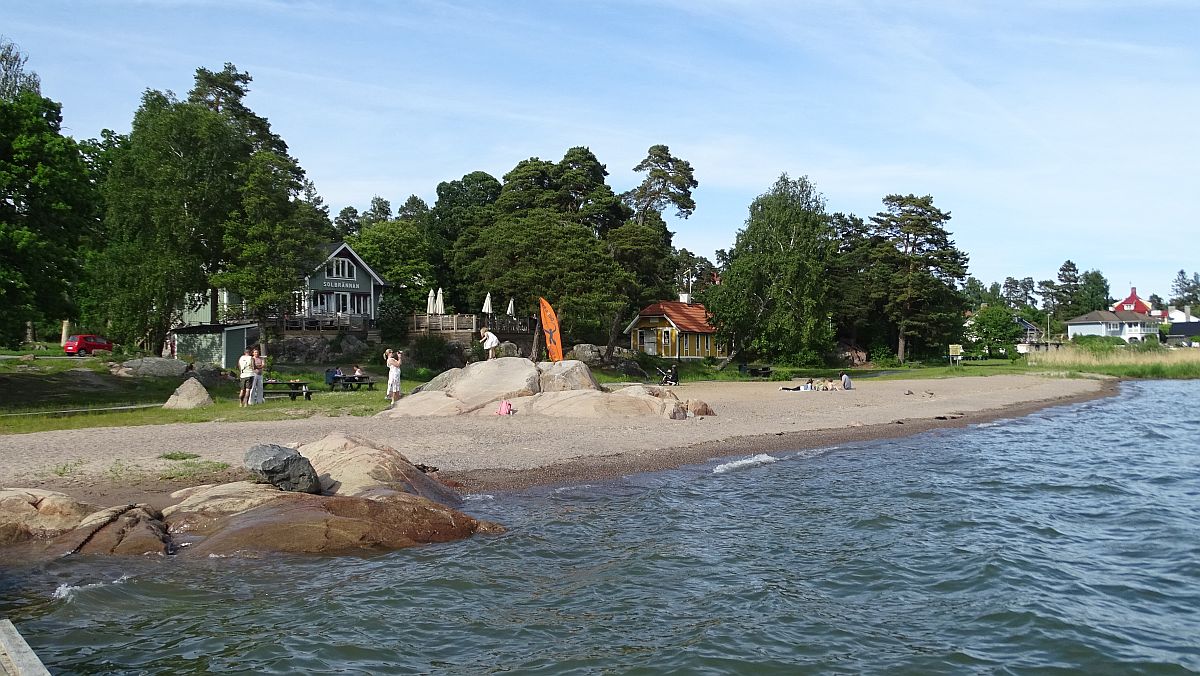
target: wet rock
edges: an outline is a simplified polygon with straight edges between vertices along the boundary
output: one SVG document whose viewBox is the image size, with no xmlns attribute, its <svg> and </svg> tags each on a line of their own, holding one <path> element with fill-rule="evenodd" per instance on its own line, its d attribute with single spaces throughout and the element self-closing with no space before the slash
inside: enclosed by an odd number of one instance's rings
<svg viewBox="0 0 1200 676">
<path fill-rule="evenodd" d="M 430 476 L 413 464 L 400 452 L 383 444 L 341 432 L 335 432 L 315 442 L 301 446 L 298 451 L 307 458 L 319 475 L 323 492 L 331 495 L 382 498 L 399 492 L 420 496 L 445 505 L 457 505 L 462 502 L 459 494 Z"/>
<path fill-rule="evenodd" d="M 277 499 L 285 493 L 272 485 L 247 481 L 223 484 L 198 486 L 171 493 L 171 497 L 182 501 L 163 510 L 163 515 L 171 533 L 208 534 L 227 517 L 252 509 Z"/>
<path fill-rule="evenodd" d="M 27 548 L 24 552 L 45 559 L 74 555 L 142 555 L 149 554 L 164 555 L 172 552 L 168 534 L 160 512 L 145 504 L 129 504 L 112 507 L 92 513 L 73 530 L 52 539 L 38 547 Z"/>
<path fill-rule="evenodd" d="M 272 444 L 260 444 L 250 448 L 245 454 L 244 465 L 260 482 L 268 483 L 284 491 L 308 493 L 317 493 L 321 491 L 319 479 L 310 462 L 294 449 Z"/>
<path fill-rule="evenodd" d="M 74 529 L 89 515 L 97 511 L 97 507 L 78 501 L 67 495 L 57 492 L 28 488 L 0 488 L 0 546 L 7 545 L 31 539 L 52 537 Z"/>
</svg>

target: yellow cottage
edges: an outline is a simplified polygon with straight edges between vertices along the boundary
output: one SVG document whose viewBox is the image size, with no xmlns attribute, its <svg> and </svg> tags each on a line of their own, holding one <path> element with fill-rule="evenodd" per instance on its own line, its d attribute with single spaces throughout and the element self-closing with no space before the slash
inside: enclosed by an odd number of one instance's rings
<svg viewBox="0 0 1200 676">
<path fill-rule="evenodd" d="M 679 301 L 661 301 L 645 307 L 624 331 L 631 336 L 630 349 L 652 355 L 662 357 L 684 359 L 701 359 L 708 356 L 723 358 L 728 354 L 725 346 L 717 344 L 715 328 L 708 322 L 708 312 L 702 304 Z"/>
</svg>

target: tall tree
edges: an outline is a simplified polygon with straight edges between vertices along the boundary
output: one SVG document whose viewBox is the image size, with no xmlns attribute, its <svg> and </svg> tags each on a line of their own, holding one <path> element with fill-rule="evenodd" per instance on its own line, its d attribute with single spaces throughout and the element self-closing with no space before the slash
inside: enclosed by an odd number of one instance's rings
<svg viewBox="0 0 1200 676">
<path fill-rule="evenodd" d="M 1177 274 L 1172 283 L 1172 294 L 1171 304 L 1176 307 L 1181 307 L 1185 305 L 1195 305 L 1200 304 L 1200 273 L 1193 272 L 1190 278 L 1182 268 Z"/>
<path fill-rule="evenodd" d="M 833 231 L 823 197 L 806 177 L 792 180 L 784 173 L 768 191 L 753 201 L 745 227 L 739 231 L 720 285 L 711 287 L 702 295 L 705 306 L 712 314 L 719 338 L 738 351 L 748 350 L 760 357 L 798 364 L 821 363 L 832 347 L 829 286 L 826 270 L 836 251 Z"/>
<path fill-rule="evenodd" d="M 632 209 L 638 222 L 643 223 L 650 212 L 662 213 L 668 206 L 675 206 L 677 218 L 687 219 L 697 207 L 691 193 L 698 186 L 691 163 L 672 156 L 668 146 L 659 144 L 650 147 L 647 155 L 633 170 L 640 173 L 644 172 L 646 176 L 639 186 L 622 195 Z"/>
<path fill-rule="evenodd" d="M 361 214 L 360 221 L 362 227 L 367 227 L 376 223 L 392 220 L 392 211 L 390 201 L 380 196 L 373 196 L 367 209 Z"/>
<path fill-rule="evenodd" d="M 20 51 L 19 47 L 3 36 L 0 36 L 0 101 L 14 101 L 24 92 L 40 95 L 40 79 L 37 73 L 26 69 L 28 57 Z"/>
<path fill-rule="evenodd" d="M 334 228 L 337 236 L 343 240 L 353 237 L 360 232 L 362 225 L 358 210 L 352 206 L 347 206 L 342 209 L 334 220 Z"/>
<path fill-rule="evenodd" d="M 249 91 L 249 85 L 253 79 L 248 72 L 238 71 L 234 64 L 226 62 L 222 71 L 214 72 L 202 67 L 196 69 L 194 87 L 189 93 L 188 102 L 201 105 L 229 120 L 245 139 L 251 143 L 253 150 L 270 150 L 281 155 L 287 155 L 288 149 L 283 139 L 273 132 L 268 121 L 255 113 L 243 102 Z M 296 164 L 297 179 L 302 177 L 303 173 Z"/>
<path fill-rule="evenodd" d="M 225 244 L 230 260 L 226 270 L 213 276 L 212 284 L 233 290 L 241 297 L 260 326 L 261 335 L 268 336 L 267 317 L 285 311 L 293 304 L 297 283 L 319 263 L 320 247 L 325 238 L 309 219 L 312 211 L 301 208 L 300 191 L 303 185 L 296 180 L 297 168 L 289 157 L 267 150 L 259 150 L 251 157 L 246 169 L 246 179 L 239 189 L 241 202 L 235 223 L 224 231 Z"/>
<path fill-rule="evenodd" d="M 1060 319 L 1069 319 L 1084 313 L 1080 311 L 1082 306 L 1080 295 L 1082 281 L 1077 265 L 1069 259 L 1061 265 L 1057 276 L 1056 291 L 1057 295 L 1055 302 Z"/>
<path fill-rule="evenodd" d="M 1021 326 L 1014 321 L 1013 311 L 1004 305 L 994 304 L 981 308 L 972 318 L 972 327 L 976 340 L 976 347 L 990 358 L 997 356 L 1002 352 L 1009 354 L 1022 335 Z"/>
<path fill-rule="evenodd" d="M 95 222 L 95 195 L 79 145 L 61 132 L 60 105 L 39 95 L 34 89 L 23 88 L 12 98 L 0 98 L 0 345 L 13 346 L 21 341 L 25 325 L 69 316 L 71 292 L 78 279 L 77 246 L 81 236 L 93 229 Z"/>
<path fill-rule="evenodd" d="M 909 339 L 915 339 L 929 350 L 943 341 L 955 338 L 961 331 L 965 302 L 956 285 L 966 277 L 968 256 L 956 248 L 945 226 L 952 215 L 935 207 L 931 196 L 890 195 L 883 199 L 885 210 L 870 219 L 884 237 L 891 243 L 890 247 L 878 249 L 877 263 L 891 272 L 891 288 L 884 309 L 897 328 L 897 357 L 902 363 L 907 357 Z"/>
<path fill-rule="evenodd" d="M 1090 270 L 1083 273 L 1080 278 L 1080 286 L 1077 298 L 1076 309 L 1081 315 L 1095 310 L 1105 310 L 1112 306 L 1113 301 L 1110 296 L 1109 282 L 1099 270 Z"/>
</svg>

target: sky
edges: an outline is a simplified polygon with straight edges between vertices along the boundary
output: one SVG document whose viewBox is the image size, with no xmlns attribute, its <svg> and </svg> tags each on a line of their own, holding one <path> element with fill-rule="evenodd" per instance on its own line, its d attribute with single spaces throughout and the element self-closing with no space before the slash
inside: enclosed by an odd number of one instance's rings
<svg viewBox="0 0 1200 676">
<path fill-rule="evenodd" d="M 933 195 L 935 205 L 953 215 L 948 227 L 958 247 L 970 255 L 970 274 L 988 283 L 1010 276 L 1052 280 L 1065 260 L 1103 272 L 1118 300 L 1136 285 L 1141 296 L 1168 296 L 1177 270 L 1200 271 L 1197 215 L 1200 186 L 1200 3 L 1193 0 L 591 0 L 462 2 L 449 0 L 116 0 L 8 2 L 0 19 L 0 33 L 18 45 L 41 78 L 43 94 L 62 103 L 65 133 L 84 140 L 107 128 L 126 133 L 145 89 L 170 90 L 186 97 L 197 66 L 219 71 L 227 61 L 254 77 L 247 103 L 281 135 L 335 214 L 345 205 L 365 209 L 375 194 L 398 206 L 412 193 L 434 204 L 437 184 L 480 170 L 499 178 L 530 156 L 558 162 L 569 147 L 587 146 L 607 167 L 614 191 L 629 190 L 642 180 L 632 169 L 654 144 L 664 144 L 696 170 L 695 213 L 685 220 L 668 217 L 676 246 L 707 257 L 732 247 L 752 201 L 784 174 L 813 181 L 831 211 L 874 216 L 888 194 Z"/>
</svg>

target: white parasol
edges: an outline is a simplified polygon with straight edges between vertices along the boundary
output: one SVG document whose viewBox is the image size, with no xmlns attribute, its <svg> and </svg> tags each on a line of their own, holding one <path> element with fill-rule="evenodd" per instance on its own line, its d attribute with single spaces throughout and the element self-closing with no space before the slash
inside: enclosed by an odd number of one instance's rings
<svg viewBox="0 0 1200 676">
<path fill-rule="evenodd" d="M 433 314 L 441 315 L 445 314 L 445 309 L 442 289 L 438 287 L 436 294 Z"/>
<path fill-rule="evenodd" d="M 433 288 L 430 288 L 427 299 L 426 314 L 434 314 L 435 306 L 435 292 Z"/>
<path fill-rule="evenodd" d="M 514 299 L 510 298 L 508 305 L 506 314 L 511 317 L 515 318 Z"/>
<path fill-rule="evenodd" d="M 493 313 L 491 294 L 488 292 L 485 298 L 482 309 L 482 313 L 489 315 Z"/>
</svg>

